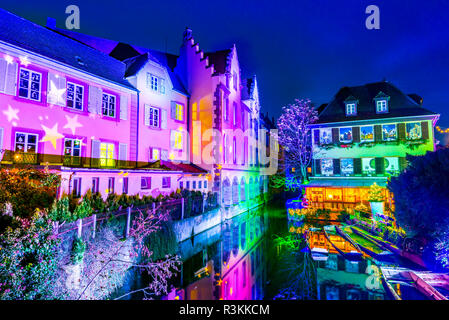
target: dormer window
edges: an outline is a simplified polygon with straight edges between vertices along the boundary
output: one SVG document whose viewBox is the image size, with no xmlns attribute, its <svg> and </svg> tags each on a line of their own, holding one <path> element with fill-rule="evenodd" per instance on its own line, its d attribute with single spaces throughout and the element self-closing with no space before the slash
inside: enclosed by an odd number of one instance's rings
<svg viewBox="0 0 449 320">
<path fill-rule="evenodd" d="M 376 108 L 376 113 L 388 113 L 389 111 L 389 107 L 388 102 L 390 98 L 389 96 L 380 91 L 376 96 L 374 99 Z"/>
<path fill-rule="evenodd" d="M 346 115 L 349 116 L 356 115 L 356 103 L 346 103 Z"/>
<path fill-rule="evenodd" d="M 376 112 L 379 113 L 383 113 L 388 112 L 388 109 L 387 100 L 377 100 L 376 103 Z"/>
<path fill-rule="evenodd" d="M 346 116 L 353 116 L 357 115 L 357 107 L 358 101 L 355 97 L 351 95 L 352 96 L 346 97 L 348 98 L 344 101 L 345 105 L 345 112 Z"/>
</svg>

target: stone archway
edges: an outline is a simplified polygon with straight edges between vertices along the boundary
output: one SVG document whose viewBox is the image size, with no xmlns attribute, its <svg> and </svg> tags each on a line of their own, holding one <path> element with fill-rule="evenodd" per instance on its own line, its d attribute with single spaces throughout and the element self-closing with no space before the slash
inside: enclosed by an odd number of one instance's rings
<svg viewBox="0 0 449 320">
<path fill-rule="evenodd" d="M 231 186 L 229 178 L 226 177 L 222 185 L 222 204 L 225 206 L 230 206 L 232 202 L 231 191 Z"/>
<path fill-rule="evenodd" d="M 234 177 L 232 185 L 232 203 L 234 204 L 238 204 L 239 202 L 239 187 L 238 178 L 236 177 Z"/>
<path fill-rule="evenodd" d="M 241 178 L 240 187 L 240 197 L 241 201 L 246 201 L 246 185 L 245 178 L 243 177 Z"/>
</svg>

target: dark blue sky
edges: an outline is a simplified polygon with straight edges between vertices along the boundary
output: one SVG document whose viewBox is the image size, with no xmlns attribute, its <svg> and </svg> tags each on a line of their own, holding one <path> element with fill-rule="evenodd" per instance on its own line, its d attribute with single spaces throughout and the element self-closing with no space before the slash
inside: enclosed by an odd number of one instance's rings
<svg viewBox="0 0 449 320">
<path fill-rule="evenodd" d="M 447 105 L 449 92 L 449 0 L 420 1 L 376 0 L 365 1 L 335 0 L 267 1 L 263 0 L 217 1 L 172 0 L 118 1 L 114 0 L 100 1 L 74 0 L 63 1 L 45 0 L 0 0 L 0 7 L 37 23 L 44 24 L 48 16 L 56 18 L 58 27 L 65 27 L 65 7 L 71 4 L 79 5 L 81 13 L 81 27 L 80 32 L 161 50 L 178 53 L 183 30 L 187 26 L 192 27 L 195 39 L 204 51 L 224 49 L 236 42 L 243 75 L 248 76 L 257 73 L 263 109 L 274 116 L 278 116 L 282 106 L 300 97 L 309 98 L 318 105 L 330 101 L 340 87 L 361 84 L 388 79 L 406 93 L 417 93 L 423 97 L 425 107 L 442 114 L 439 125 L 443 127 L 449 127 L 449 109 Z M 380 30 L 366 30 L 365 25 L 365 7 L 375 3 L 380 9 Z"/>
</svg>

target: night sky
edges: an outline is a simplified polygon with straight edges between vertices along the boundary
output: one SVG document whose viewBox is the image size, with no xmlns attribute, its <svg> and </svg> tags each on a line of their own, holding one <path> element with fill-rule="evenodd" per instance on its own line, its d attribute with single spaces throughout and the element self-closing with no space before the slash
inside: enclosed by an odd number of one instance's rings
<svg viewBox="0 0 449 320">
<path fill-rule="evenodd" d="M 283 105 L 290 103 L 295 98 L 309 98 L 317 105 L 331 100 L 340 87 L 364 84 L 385 79 L 391 82 L 406 93 L 417 93 L 424 98 L 424 107 L 442 114 L 438 125 L 449 128 L 449 109 L 447 105 L 449 92 L 449 1 L 416 1 L 378 0 L 362 1 L 336 0 L 266 1 L 262 0 L 218 1 L 171 0 L 121 1 L 62 0 L 57 3 L 53 0 L 0 0 L 0 7 L 39 24 L 44 25 L 48 16 L 56 18 L 58 27 L 65 28 L 65 8 L 72 4 L 78 5 L 81 13 L 81 28 L 79 32 L 178 54 L 183 31 L 187 25 L 192 28 L 194 37 L 204 51 L 224 49 L 236 44 L 244 77 L 257 73 L 263 111 L 277 118 Z M 372 3 L 380 8 L 380 30 L 366 30 L 365 25 L 365 8 Z"/>
</svg>

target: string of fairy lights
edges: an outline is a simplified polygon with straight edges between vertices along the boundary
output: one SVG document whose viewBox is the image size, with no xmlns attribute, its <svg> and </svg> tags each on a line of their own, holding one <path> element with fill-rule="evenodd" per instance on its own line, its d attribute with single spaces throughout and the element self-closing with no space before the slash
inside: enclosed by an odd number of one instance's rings
<svg viewBox="0 0 449 320">
<path fill-rule="evenodd" d="M 445 134 L 449 133 L 449 128 L 443 129 L 438 126 L 435 127 L 438 132 L 444 134 Z"/>
</svg>

